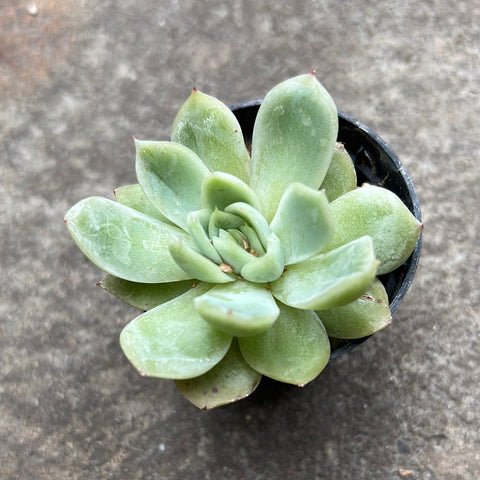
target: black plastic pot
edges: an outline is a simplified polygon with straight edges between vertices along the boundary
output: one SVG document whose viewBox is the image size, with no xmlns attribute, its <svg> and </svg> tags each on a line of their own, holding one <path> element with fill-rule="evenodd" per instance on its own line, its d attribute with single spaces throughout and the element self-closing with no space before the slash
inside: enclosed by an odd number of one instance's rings
<svg viewBox="0 0 480 480">
<path fill-rule="evenodd" d="M 382 138 L 367 127 L 349 115 L 338 111 L 339 123 L 338 141 L 342 143 L 354 161 L 359 186 L 365 182 L 387 188 L 399 196 L 417 219 L 421 222 L 421 215 L 419 201 L 412 182 L 397 156 Z M 414 251 L 404 264 L 391 273 L 379 277 L 385 287 L 389 297 L 391 314 L 395 312 L 413 280 L 419 260 L 422 240 L 421 236 Z M 247 146 L 251 142 L 254 123 L 261 101 L 257 100 L 251 102 L 239 104 L 231 107 L 241 126 Z M 365 337 L 360 339 L 340 341 L 332 347 L 331 359 L 342 355 L 370 337 Z"/>
</svg>

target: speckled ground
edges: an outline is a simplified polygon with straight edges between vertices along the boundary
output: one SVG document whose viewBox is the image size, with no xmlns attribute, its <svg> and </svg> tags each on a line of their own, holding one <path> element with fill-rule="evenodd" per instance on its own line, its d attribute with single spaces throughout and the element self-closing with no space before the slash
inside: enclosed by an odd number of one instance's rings
<svg viewBox="0 0 480 480">
<path fill-rule="evenodd" d="M 408 2 L 382 1 L 265 1 L 121 0 L 115 1 L 3 0 L 0 9 L 0 325 L 0 478 L 7 480 L 52 479 L 330 479 L 383 479 L 475 480 L 480 462 L 479 309 L 479 160 L 480 8 L 476 2 L 439 0 Z M 171 382 L 141 378 L 124 358 L 118 343 L 119 332 L 136 313 L 94 286 L 102 274 L 81 255 L 66 232 L 62 219 L 69 206 L 87 195 L 111 195 L 112 188 L 134 182 L 132 137 L 166 139 L 176 111 L 194 85 L 230 104 L 262 97 L 271 86 L 285 78 L 314 69 L 339 106 L 374 129 L 394 148 L 414 180 L 421 202 L 425 224 L 423 256 L 414 285 L 396 314 L 392 326 L 347 355 L 333 361 L 316 381 L 301 389 L 264 381 L 252 397 L 235 405 L 208 412 L 198 411 L 183 399 Z"/>
</svg>

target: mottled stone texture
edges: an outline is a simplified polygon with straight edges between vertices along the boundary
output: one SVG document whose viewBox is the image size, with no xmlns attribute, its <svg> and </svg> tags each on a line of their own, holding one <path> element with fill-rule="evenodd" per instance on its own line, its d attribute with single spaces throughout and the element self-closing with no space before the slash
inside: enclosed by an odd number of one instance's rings
<svg viewBox="0 0 480 480">
<path fill-rule="evenodd" d="M 410 2 L 364 0 L 356 2 L 321 1 L 205 0 L 79 0 L 2 0 L 0 18 L 0 246 L 1 277 L 0 304 L 0 477 L 5 480 L 54 479 L 330 479 L 395 479 L 476 480 L 480 461 L 479 308 L 480 154 L 478 120 L 480 113 L 480 8 L 474 0 L 437 0 Z M 137 313 L 94 286 L 102 274 L 78 252 L 62 223 L 67 207 L 89 194 L 111 196 L 111 189 L 135 181 L 133 136 L 144 139 L 167 139 L 174 115 L 194 85 L 230 104 L 262 97 L 276 82 L 314 69 L 339 106 L 374 129 L 395 149 L 414 181 L 421 200 L 425 225 L 423 254 L 418 274 L 391 327 L 346 356 L 336 359 L 316 381 L 302 389 L 264 381 L 253 396 L 235 405 L 209 412 L 198 411 L 178 394 L 172 382 L 141 378 L 124 358 L 117 339 L 122 327 Z"/>
</svg>

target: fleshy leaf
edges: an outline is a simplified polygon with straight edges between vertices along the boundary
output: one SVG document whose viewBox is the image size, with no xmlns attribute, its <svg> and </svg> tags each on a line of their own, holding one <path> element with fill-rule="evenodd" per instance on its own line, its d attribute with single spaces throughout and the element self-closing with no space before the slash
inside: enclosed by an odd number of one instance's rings
<svg viewBox="0 0 480 480">
<path fill-rule="evenodd" d="M 328 245 L 325 250 L 330 250 L 365 235 L 371 236 L 374 242 L 376 257 L 381 261 L 376 274 L 384 274 L 392 271 L 405 262 L 414 249 L 421 232 L 422 225 L 407 208 L 396 194 L 384 188 L 367 185 L 347 193 L 338 198 L 330 204 L 336 227 L 334 237 Z"/>
<path fill-rule="evenodd" d="M 210 217 L 208 226 L 208 230 L 210 237 L 218 236 L 221 229 L 227 230 L 230 229 L 237 229 L 245 223 L 243 219 L 233 214 L 231 214 L 215 208 Z"/>
<path fill-rule="evenodd" d="M 120 336 L 121 347 L 129 360 L 142 375 L 174 379 L 181 379 L 192 378 L 203 374 L 215 366 L 224 356 L 228 350 L 232 337 L 214 328 L 200 316 L 194 306 L 194 298 L 208 290 L 210 286 L 200 285 L 180 296 L 141 315 L 129 323 L 123 330 Z"/>
<path fill-rule="evenodd" d="M 371 335 L 391 324 L 391 316 L 388 297 L 384 287 L 380 281 L 376 279 L 370 288 L 357 299 L 352 302 L 345 305 L 328 310 L 318 311 L 317 314 L 324 325 L 330 337 L 348 339 L 355 339 L 365 337 Z"/>
<path fill-rule="evenodd" d="M 257 260 L 245 264 L 241 270 L 241 276 L 250 282 L 261 283 L 267 283 L 278 279 L 282 273 L 285 267 L 283 250 L 279 238 L 273 233 L 271 233 L 268 238 L 267 247 L 265 255 L 257 258 Z"/>
<path fill-rule="evenodd" d="M 244 202 L 250 205 L 257 210 L 260 206 L 258 198 L 254 191 L 245 183 L 239 179 L 227 173 L 221 172 L 214 172 L 203 180 L 201 190 L 202 206 L 211 210 L 217 209 L 223 210 L 230 204 L 238 202 Z"/>
<path fill-rule="evenodd" d="M 146 215 L 159 220 L 165 223 L 172 224 L 148 199 L 143 190 L 139 184 L 133 184 L 117 188 L 114 191 L 115 199 L 120 203 L 136 210 Z"/>
<path fill-rule="evenodd" d="M 188 280 L 176 282 L 153 284 L 149 284 L 132 282 L 115 277 L 108 274 L 98 283 L 101 287 L 124 302 L 134 307 L 144 311 L 149 310 L 174 298 L 197 286 L 198 280 Z"/>
<path fill-rule="evenodd" d="M 218 237 L 213 237 L 212 241 L 215 248 L 221 256 L 224 262 L 232 267 L 235 273 L 240 274 L 241 271 L 244 265 L 252 261 L 257 261 L 257 258 L 250 253 L 244 248 L 238 244 L 230 233 L 221 230 Z"/>
<path fill-rule="evenodd" d="M 225 283 L 234 281 L 234 278 L 223 272 L 221 267 L 194 249 L 178 239 L 175 238 L 170 241 L 168 248 L 171 255 L 175 261 L 189 276 L 208 283 Z"/>
<path fill-rule="evenodd" d="M 283 192 L 290 183 L 299 182 L 315 189 L 319 188 L 329 167 L 338 132 L 338 116 L 334 102 L 326 90 L 312 74 L 298 76 L 285 81 L 273 88 L 266 96 L 259 109 L 254 126 L 252 142 L 252 187 L 260 199 L 267 222 L 272 220 Z"/>
<path fill-rule="evenodd" d="M 72 237 L 80 249 L 93 263 L 106 272 L 123 279 L 142 283 L 162 283 L 183 280 L 192 278 L 175 263 L 168 250 L 168 242 L 173 235 L 189 243 L 189 238 L 183 231 L 178 228 L 147 216 L 133 209 L 108 199 L 100 197 L 89 197 L 77 203 L 66 213 L 65 220 L 68 229 Z"/>
<path fill-rule="evenodd" d="M 262 376 L 248 365 L 245 361 L 239 349 L 237 340 L 234 338 L 229 350 L 223 359 L 214 367 L 206 373 L 201 376 L 195 378 L 175 381 L 177 387 L 184 396 L 192 403 L 199 408 L 204 409 L 210 409 L 240 400 L 251 394 L 257 387 L 261 380 Z"/>
<path fill-rule="evenodd" d="M 241 234 L 240 238 L 238 239 L 240 242 L 247 241 L 248 245 L 249 252 L 254 255 L 259 256 L 265 254 L 265 249 L 256 231 L 249 225 L 244 225 L 237 231 L 232 232 L 236 235 Z M 265 238 L 265 242 L 268 237 L 268 234 Z"/>
<path fill-rule="evenodd" d="M 142 141 L 136 140 L 136 172 L 139 183 L 150 201 L 164 216 L 177 225 L 185 229 L 187 214 L 191 211 L 199 210 L 201 206 L 201 186 L 203 179 L 209 175 L 209 169 L 195 153 L 183 145 L 174 142 L 156 141 Z"/>
<path fill-rule="evenodd" d="M 282 245 L 285 257 L 285 264 L 288 265 L 300 262 L 320 252 L 333 236 L 334 228 L 333 218 L 330 211 L 327 199 L 324 192 L 312 189 L 299 183 L 294 183 L 288 186 L 282 197 L 276 214 L 270 225 L 270 229 L 278 236 Z"/>
<path fill-rule="evenodd" d="M 245 145 L 241 128 L 235 116 L 227 106 L 215 98 L 195 90 L 181 108 L 174 122 L 171 140 L 186 146 L 195 152 L 206 164 L 213 171 L 221 171 L 231 174 L 248 183 L 250 176 L 250 158 Z"/>
<path fill-rule="evenodd" d="M 264 375 L 279 381 L 302 386 L 309 382 L 319 375 L 329 361 L 330 353 L 330 343 L 324 327 L 315 312 L 307 310 L 299 310 L 280 304 L 280 314 L 276 322 L 267 330 L 259 335 L 241 338 L 239 340 L 240 349 L 247 363 L 255 370 Z"/>
<path fill-rule="evenodd" d="M 270 229 L 268 223 L 259 211 L 247 203 L 241 202 L 230 204 L 225 210 L 226 212 L 234 214 L 244 219 L 249 226 L 253 228 L 258 238 L 265 249 L 267 248 L 268 238 L 270 234 Z"/>
<path fill-rule="evenodd" d="M 195 305 L 200 314 L 215 327 L 226 333 L 240 337 L 258 334 L 272 326 L 279 314 L 279 309 L 269 290 L 263 285 L 257 285 L 240 280 L 233 283 L 217 285 L 207 292 L 195 299 Z"/>
<path fill-rule="evenodd" d="M 331 202 L 342 195 L 357 188 L 357 178 L 354 164 L 349 154 L 342 143 L 337 142 L 334 150 L 329 168 L 323 181 L 320 188 L 325 191 L 328 201 Z"/>
<path fill-rule="evenodd" d="M 293 307 L 302 309 L 323 310 L 346 304 L 360 296 L 373 282 L 378 263 L 375 257 L 372 238 L 365 236 L 328 253 L 318 255 L 300 263 L 288 267 L 281 278 L 271 284 L 272 292 L 275 297 L 284 303 Z"/>
<path fill-rule="evenodd" d="M 204 209 L 193 212 L 190 212 L 187 217 L 187 229 L 198 249 L 207 257 L 218 264 L 222 262 L 222 259 L 210 241 L 210 239 L 207 233 L 208 229 L 209 221 L 212 212 L 208 209 Z"/>
</svg>

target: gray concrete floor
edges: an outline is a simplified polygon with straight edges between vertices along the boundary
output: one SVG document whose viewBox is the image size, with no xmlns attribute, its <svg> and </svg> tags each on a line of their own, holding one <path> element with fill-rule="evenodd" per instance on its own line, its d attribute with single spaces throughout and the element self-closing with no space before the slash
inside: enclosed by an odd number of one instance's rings
<svg viewBox="0 0 480 480">
<path fill-rule="evenodd" d="M 309 479 L 477 479 L 480 461 L 479 310 L 479 220 L 480 8 L 475 0 L 385 1 L 266 1 L 120 0 L 116 1 L 2 0 L 0 7 L 0 240 L 1 281 L 0 300 L 0 478 L 5 479 Z M 236 405 L 207 412 L 198 411 L 181 397 L 172 382 L 141 378 L 124 358 L 118 343 L 119 332 L 136 313 L 95 286 L 102 274 L 77 251 L 63 224 L 63 215 L 70 205 L 89 195 L 110 196 L 113 188 L 135 181 L 132 137 L 167 139 L 174 116 L 194 85 L 230 104 L 262 97 L 278 81 L 314 69 L 339 106 L 374 129 L 394 148 L 414 180 L 421 202 L 425 224 L 423 256 L 414 285 L 396 314 L 392 326 L 347 355 L 333 361 L 316 381 L 301 390 L 264 381 L 254 395 Z"/>
</svg>

